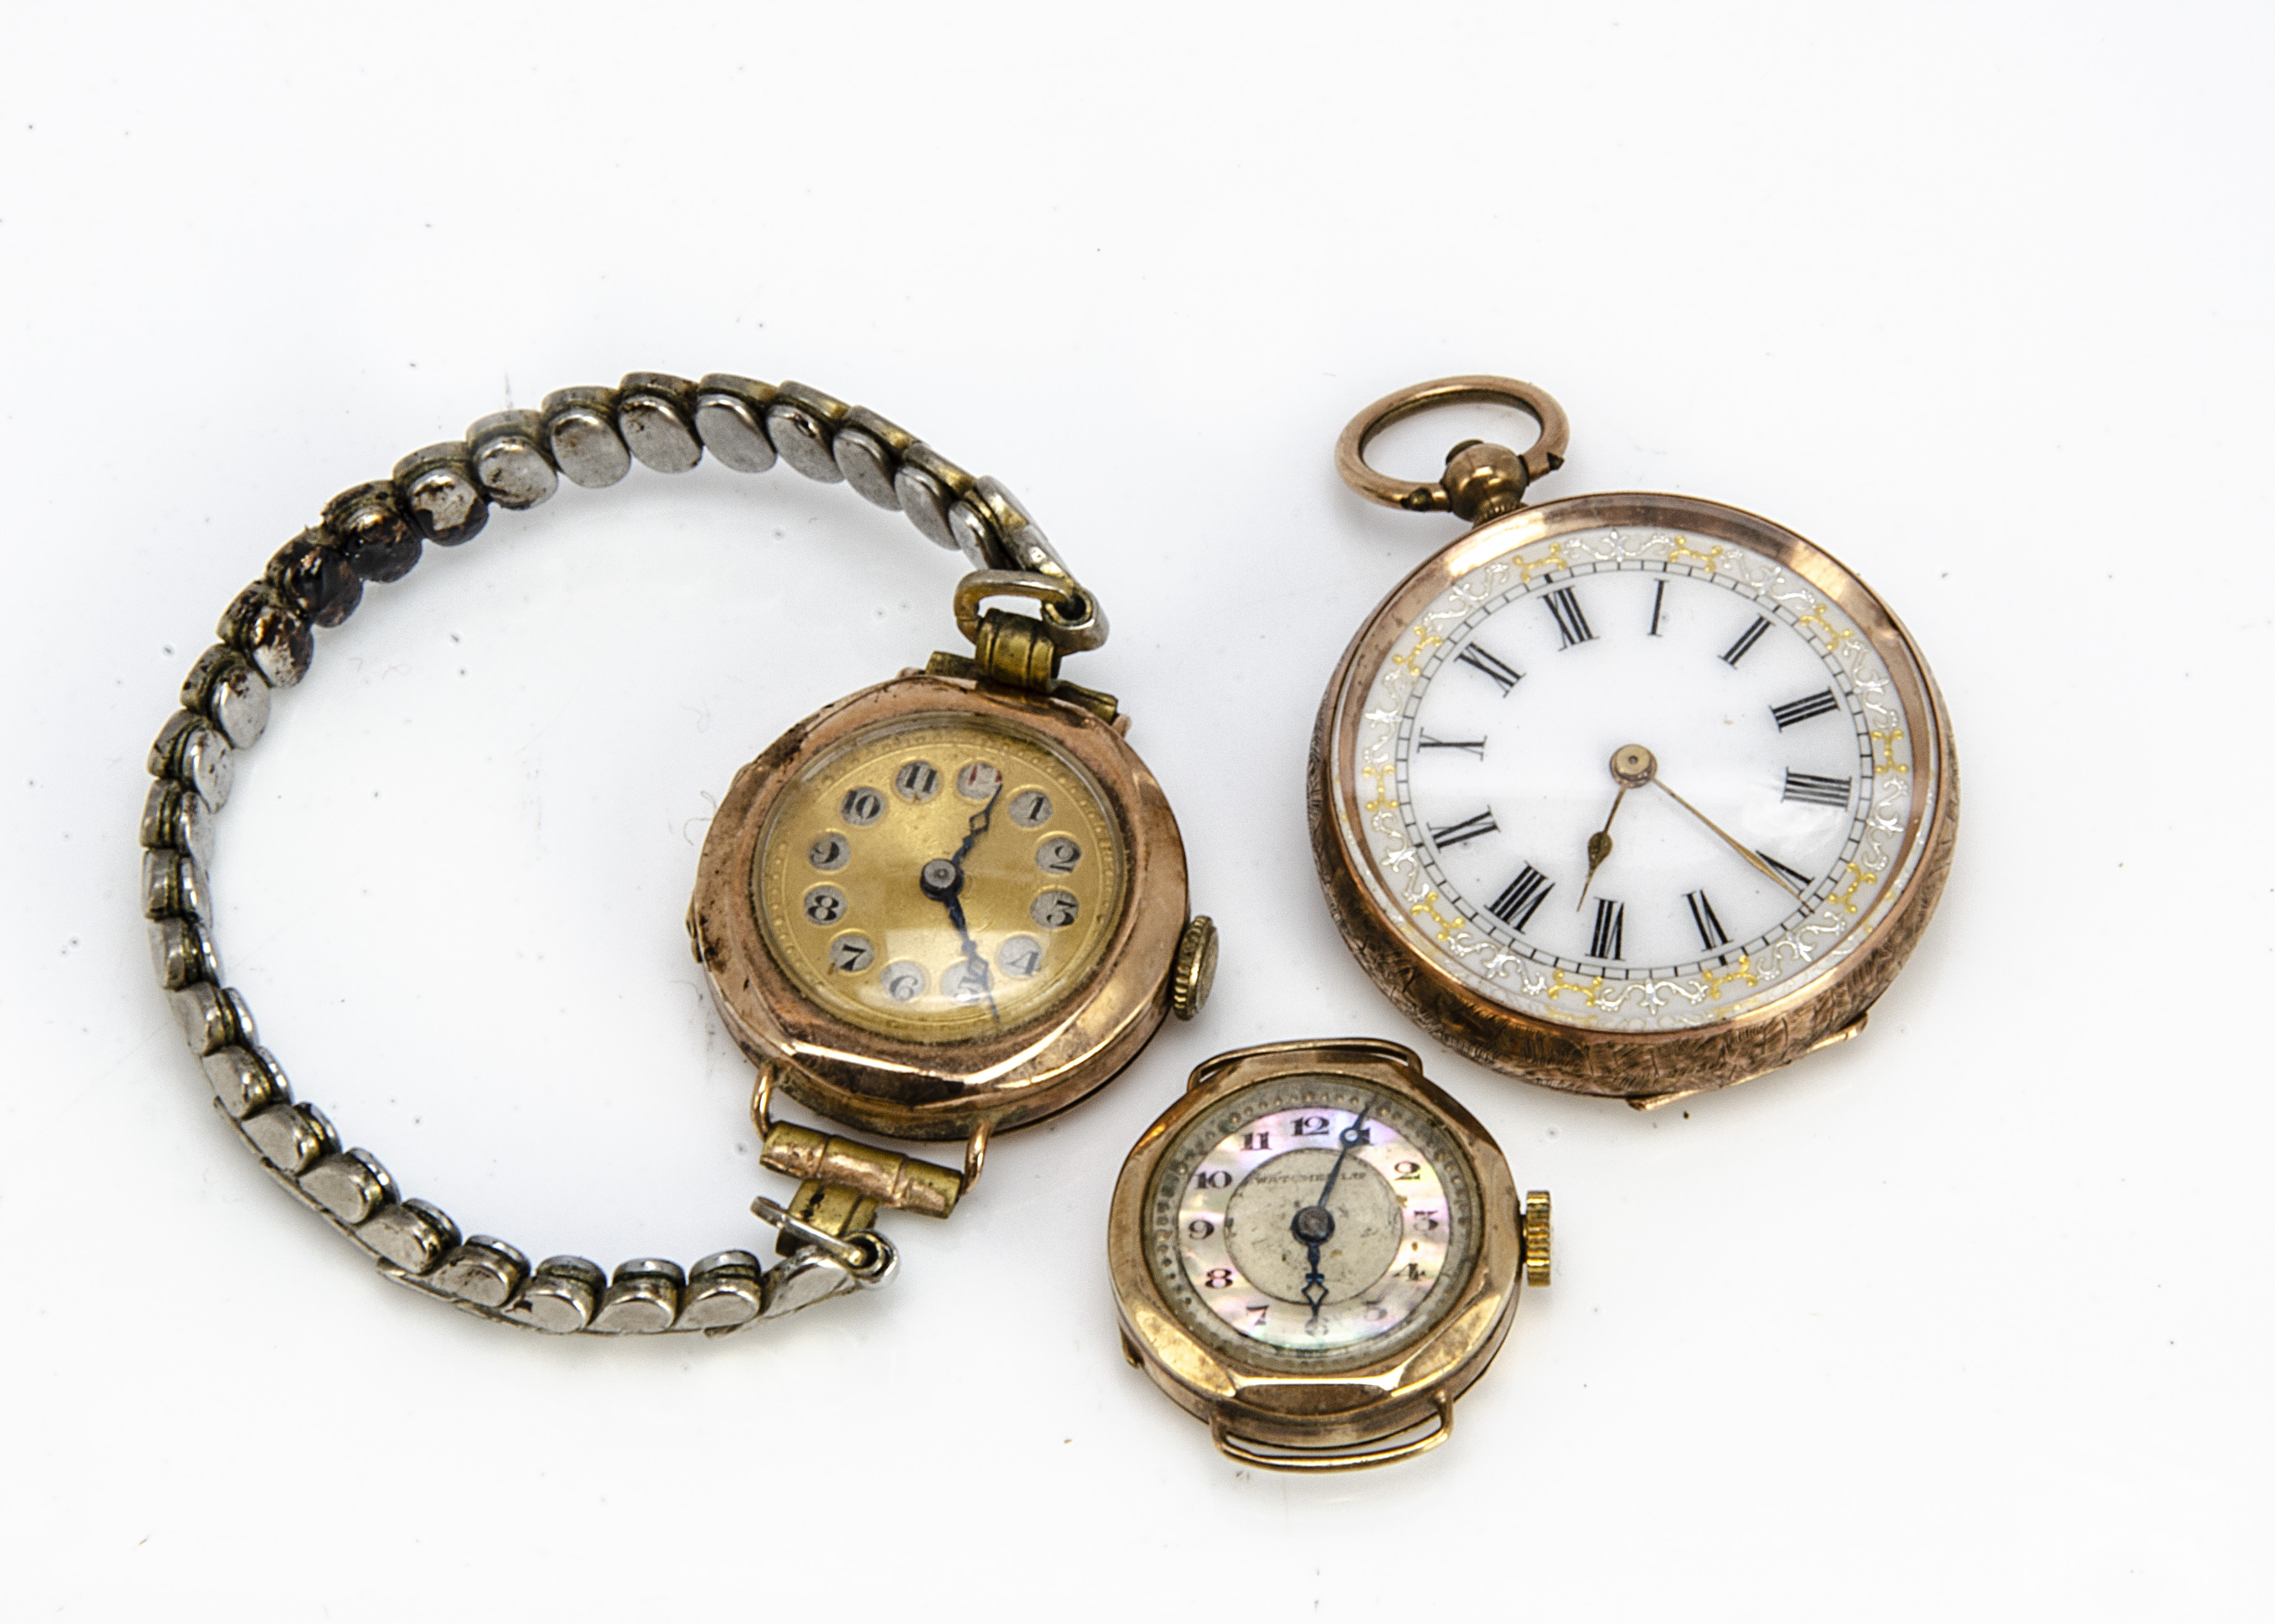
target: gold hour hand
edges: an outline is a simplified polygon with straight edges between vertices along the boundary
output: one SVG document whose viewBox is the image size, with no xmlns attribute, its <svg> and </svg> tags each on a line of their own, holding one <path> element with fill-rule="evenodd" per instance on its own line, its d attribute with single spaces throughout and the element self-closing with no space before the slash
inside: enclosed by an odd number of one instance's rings
<svg viewBox="0 0 2275 1624">
<path fill-rule="evenodd" d="M 1610 830 L 1629 789 L 1651 782 L 1656 772 L 1655 758 L 1646 747 L 1629 744 L 1614 752 L 1609 761 L 1611 774 L 1619 787 L 1603 827 L 1589 836 L 1587 877 L 1576 904 L 1576 913 L 1583 906 L 1597 872 L 1614 850 Z"/>
<path fill-rule="evenodd" d="M 1627 792 L 1623 787 L 1615 796 L 1614 801 L 1603 827 L 1590 835 L 1587 847 L 1588 865 L 1586 879 L 1576 905 L 1576 913 L 1583 907 L 1599 868 L 1614 850 L 1614 842 L 1609 831 Z"/>
</svg>

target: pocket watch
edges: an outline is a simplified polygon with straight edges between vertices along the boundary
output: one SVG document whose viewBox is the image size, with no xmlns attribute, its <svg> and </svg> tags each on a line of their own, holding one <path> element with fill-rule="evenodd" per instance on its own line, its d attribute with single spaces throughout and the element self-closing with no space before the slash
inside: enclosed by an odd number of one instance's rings
<svg viewBox="0 0 2275 1624">
<path fill-rule="evenodd" d="M 1171 1012 L 1190 1018 L 1206 999 L 1216 960 L 1213 925 L 1189 915 L 1184 850 L 1161 789 L 1125 741 L 1128 721 L 1114 698 L 1061 680 L 1062 659 L 1105 642 L 1106 616 L 1005 487 L 965 472 L 883 418 L 801 384 L 636 372 L 615 386 L 559 390 L 540 410 L 498 412 L 336 497 L 230 606 L 148 757 L 155 782 L 142 816 L 143 901 L 157 974 L 227 1120 L 279 1182 L 373 1257 L 386 1277 L 477 1315 L 553 1333 L 726 1332 L 892 1278 L 896 1250 L 872 1226 L 881 1206 L 945 1218 L 980 1172 L 989 1136 L 1062 1111 L 1115 1076 Z M 535 1263 L 504 1240 L 462 1232 L 438 1205 L 404 1194 L 375 1155 L 344 1144 L 323 1112 L 296 1096 L 238 990 L 227 986 L 212 933 L 211 821 L 268 717 L 271 693 L 299 683 L 315 654 L 314 631 L 344 623 L 371 585 L 401 579 L 435 546 L 472 541 L 496 509 L 533 508 L 570 484 L 613 486 L 633 466 L 684 474 L 707 457 L 737 472 L 761 473 L 781 461 L 811 480 L 845 484 L 971 563 L 952 600 L 956 625 L 973 646 L 830 705 L 788 731 L 737 775 L 707 835 L 686 925 L 729 1031 L 759 1068 L 752 1105 L 766 1166 L 800 1181 L 787 1205 L 760 1197 L 752 1210 L 777 1230 L 775 1265 L 732 1247 L 684 1268 L 667 1258 L 632 1258 L 612 1272 L 567 1253 Z M 838 1122 L 908 1139 L 964 1141 L 960 1167 L 944 1167 L 774 1118 L 779 1091 Z"/>
<path fill-rule="evenodd" d="M 1365 498 L 1412 511 L 1450 511 L 1474 525 L 1394 586 L 1353 639 L 1329 682 L 1312 737 L 1307 803 L 1315 860 L 1337 925 L 1364 968 L 1396 1006 L 1451 1048 L 1520 1079 L 1648 1107 L 1760 1075 L 1856 1033 L 1926 927 L 1949 871 L 1959 789 L 1948 717 L 1927 664 L 1893 613 L 1846 567 L 1803 537 L 1751 513 L 1684 495 L 1612 492 L 1526 505 L 1529 486 L 1563 462 L 1566 415 L 1544 390 L 1511 379 L 1470 375 L 1411 386 L 1370 405 L 1344 429 L 1335 453 L 1342 478 Z M 1380 474 L 1363 459 L 1374 434 L 1414 412 L 1466 400 L 1518 406 L 1541 426 L 1538 442 L 1523 453 L 1470 440 L 1453 448 L 1441 480 L 1419 486 Z"/>
<path fill-rule="evenodd" d="M 1482 1124 L 1425 1076 L 1414 1052 L 1387 1041 L 1346 1039 L 1266 1045 L 1216 1055 L 1192 1071 L 1187 1092 L 1145 1131 L 1126 1159 L 1113 1194 L 1107 1245 L 1125 1356 L 1182 1407 L 1208 1423 L 1222 1452 L 1245 1464 L 1286 1470 L 1335 1470 L 1387 1463 L 1432 1448 L 1450 1436 L 1454 1401 L 1482 1376 L 1507 1336 L 1521 1283 L 1550 1283 L 1551 1205 L 1546 1191 L 1518 1197 L 1505 1159 Z"/>
</svg>

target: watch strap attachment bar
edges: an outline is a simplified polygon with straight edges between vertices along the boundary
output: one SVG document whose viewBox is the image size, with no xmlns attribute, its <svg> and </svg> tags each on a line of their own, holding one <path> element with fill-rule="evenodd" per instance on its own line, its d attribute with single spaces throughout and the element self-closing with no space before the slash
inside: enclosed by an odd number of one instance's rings
<svg viewBox="0 0 2275 1624">
<path fill-rule="evenodd" d="M 990 1133 L 984 1124 L 969 1139 L 961 1172 L 850 1138 L 775 1119 L 772 1101 L 783 1067 L 766 1061 L 756 1071 L 751 1106 L 752 1119 L 761 1140 L 761 1165 L 802 1182 L 787 1207 L 762 1197 L 752 1202 L 752 1212 L 778 1230 L 776 1250 L 786 1261 L 777 1267 L 776 1297 L 785 1312 L 835 1295 L 888 1284 L 897 1267 L 897 1253 L 872 1227 L 880 1207 L 945 1220 L 981 1174 Z"/>
<path fill-rule="evenodd" d="M 1453 1431 L 1453 1401 L 1440 1397 L 1433 1401 L 1432 1413 L 1411 1425 L 1380 1438 L 1353 1443 L 1320 1446 L 1288 1446 L 1241 1438 L 1231 1431 L 1228 1420 L 1220 1414 L 1210 1420 L 1212 1437 L 1221 1453 L 1244 1465 L 1271 1470 L 1300 1473 L 1323 1473 L 1358 1469 L 1390 1464 L 1425 1454 L 1448 1440 Z"/>
</svg>

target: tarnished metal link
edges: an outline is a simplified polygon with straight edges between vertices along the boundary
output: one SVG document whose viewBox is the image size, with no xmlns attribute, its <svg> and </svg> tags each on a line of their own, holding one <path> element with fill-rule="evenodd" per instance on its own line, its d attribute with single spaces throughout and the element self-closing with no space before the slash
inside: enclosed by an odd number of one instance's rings
<svg viewBox="0 0 2275 1624">
<path fill-rule="evenodd" d="M 958 536 L 949 519 L 949 510 L 977 483 L 973 477 L 919 441 L 901 451 L 894 478 L 895 494 L 902 509 L 919 533 L 946 550 L 959 550 Z M 975 570 L 990 567 L 985 557 L 967 555 L 967 561 Z"/>
<path fill-rule="evenodd" d="M 642 372 L 626 374 L 616 390 L 616 427 L 631 452 L 644 465 L 658 472 L 676 473 L 692 469 L 700 459 L 703 447 L 693 425 L 696 385 L 670 374 Z"/>
<path fill-rule="evenodd" d="M 676 1320 L 685 1284 L 684 1272 L 675 1263 L 661 1258 L 638 1258 L 620 1265 L 603 1295 L 587 1329 L 601 1334 L 651 1334 L 670 1329 Z"/>
<path fill-rule="evenodd" d="M 146 919 L 180 916 L 210 925 L 213 918 L 210 889 L 202 864 L 192 854 L 168 850 L 146 850 L 143 860 L 141 889 Z"/>
<path fill-rule="evenodd" d="M 223 614 L 215 631 L 221 642 L 245 655 L 272 688 L 294 686 L 305 676 L 314 657 L 314 630 L 306 616 L 288 601 L 278 589 L 262 579 L 247 586 Z"/>
<path fill-rule="evenodd" d="M 548 394 L 541 407 L 545 443 L 553 462 L 563 476 L 584 488 L 605 487 L 619 481 L 631 471 L 631 456 L 615 424 L 616 391 L 603 388 L 576 387 Z"/>
<path fill-rule="evenodd" d="M 903 507 L 895 483 L 899 457 L 914 441 L 913 436 L 868 409 L 856 407 L 838 428 L 832 448 L 833 456 L 848 485 L 873 504 L 893 511 Z"/>
<path fill-rule="evenodd" d="M 774 386 L 732 374 L 712 374 L 699 380 L 695 407 L 695 427 L 705 449 L 725 465 L 740 472 L 759 473 L 773 468 L 778 455 L 764 427 L 764 413 L 775 397 Z"/>
<path fill-rule="evenodd" d="M 804 476 L 822 483 L 842 482 L 845 477 L 836 462 L 831 444 L 837 427 L 853 411 L 850 404 L 792 381 L 779 385 L 764 417 L 767 433 L 782 459 Z"/>
<path fill-rule="evenodd" d="M 169 992 L 169 1001 L 193 1056 L 201 1060 L 223 1047 L 233 1045 L 249 1046 L 257 1043 L 257 1033 L 250 1010 L 235 989 L 225 989 L 210 981 L 200 981 Z"/>
<path fill-rule="evenodd" d="M 515 1248 L 493 1237 L 477 1235 L 451 1250 L 428 1280 L 435 1290 L 474 1307 L 498 1311 L 517 1301 L 530 1272 L 527 1259 Z"/>
<path fill-rule="evenodd" d="M 400 507 L 392 482 L 382 480 L 359 485 L 338 495 L 324 508 L 320 525 L 326 543 L 337 548 L 354 576 L 366 582 L 390 583 L 404 577 L 418 563 L 423 551 L 423 538 Z"/>
<path fill-rule="evenodd" d="M 360 604 L 363 581 L 350 569 L 339 549 L 324 545 L 319 532 L 309 530 L 294 538 L 272 555 L 264 570 L 263 582 L 275 588 L 284 601 L 305 616 L 314 627 L 331 628 L 344 623 Z"/>
<path fill-rule="evenodd" d="M 525 410 L 510 410 L 481 417 L 467 428 L 465 438 L 475 478 L 488 499 L 507 509 L 523 510 L 549 500 L 557 488 L 558 476 L 544 442 L 542 422 L 537 413 Z"/>
<path fill-rule="evenodd" d="M 699 1260 L 690 1272 L 676 1329 L 725 1333 L 760 1318 L 766 1306 L 764 1271 L 755 1254 L 737 1250 L 712 1254 Z"/>
<path fill-rule="evenodd" d="M 368 1152 L 359 1149 L 327 1157 L 299 1176 L 299 1189 L 349 1226 L 358 1225 L 396 1195 L 391 1175 Z"/>
<path fill-rule="evenodd" d="M 383 1206 L 359 1227 L 357 1238 L 405 1274 L 415 1276 L 429 1273 L 459 1241 L 458 1228 L 448 1217 L 428 1203 L 414 1198 Z"/>
<path fill-rule="evenodd" d="M 198 982 L 219 982 L 223 977 L 218 954 L 204 925 L 193 919 L 170 918 L 150 921 L 147 929 L 154 969 L 162 990 L 172 993 Z"/>
<path fill-rule="evenodd" d="M 229 743 L 200 714 L 183 709 L 169 719 L 152 744 L 147 759 L 147 769 L 153 777 L 174 779 L 189 784 L 214 812 L 220 810 L 226 803 L 233 781 L 234 767 Z"/>
<path fill-rule="evenodd" d="M 541 411 L 510 410 L 477 419 L 462 439 L 424 447 L 398 460 L 388 479 L 351 487 L 325 505 L 317 524 L 286 543 L 228 607 L 147 754 L 153 784 L 140 817 L 141 896 L 156 978 L 211 1088 L 214 1107 L 279 1182 L 374 1258 L 385 1277 L 480 1318 L 555 1334 L 725 1333 L 893 1279 L 898 1252 L 871 1227 L 878 1204 L 944 1218 L 977 1175 L 985 1136 L 969 1144 L 963 1174 L 785 1123 L 767 1129 L 766 1163 L 805 1181 L 787 1207 L 760 1197 L 752 1210 L 778 1232 L 773 1267 L 743 1249 L 713 1252 L 687 1271 L 666 1258 L 633 1258 L 608 1274 L 586 1258 L 556 1255 L 536 1265 L 503 1240 L 461 1232 L 442 1208 L 403 1193 L 375 1155 L 346 1146 L 323 1112 L 297 1098 L 241 994 L 223 984 L 209 880 L 214 814 L 228 801 L 239 752 L 261 739 L 275 690 L 296 685 L 311 668 L 315 629 L 337 627 L 359 608 L 366 583 L 398 580 L 418 564 L 425 545 L 458 546 L 482 533 L 493 507 L 524 510 L 553 497 L 562 478 L 586 487 L 617 483 L 635 462 L 667 474 L 692 470 L 707 453 L 737 472 L 764 472 L 780 459 L 812 480 L 846 483 L 873 505 L 903 512 L 926 540 L 963 552 L 976 574 L 957 589 L 956 618 L 983 657 L 973 668 L 1035 684 L 1053 681 L 1059 654 L 1103 643 L 1106 618 L 1014 496 L 995 480 L 973 476 L 882 416 L 800 384 L 636 372 L 610 389 L 584 386 L 546 396 Z M 980 608 L 986 596 L 1025 597 L 1039 607 L 1034 617 Z"/>
<path fill-rule="evenodd" d="M 239 652 L 221 644 L 206 650 L 194 662 L 179 691 L 182 708 L 204 715 L 236 748 L 249 749 L 265 730 L 270 710 L 269 685 Z"/>
<path fill-rule="evenodd" d="M 517 1300 L 505 1309 L 504 1317 L 547 1333 L 563 1333 L 585 1330 L 591 1323 L 607 1284 L 607 1275 L 587 1259 L 572 1256 L 549 1258 L 538 1266 Z"/>
<path fill-rule="evenodd" d="M 427 540 L 443 546 L 460 545 L 479 534 L 488 523 L 489 502 L 474 472 L 470 449 L 465 442 L 449 442 L 424 448 L 398 460 L 392 472 L 393 488 L 404 514 Z"/>
<path fill-rule="evenodd" d="M 169 777 L 155 782 L 146 801 L 140 830 L 140 843 L 146 850 L 178 851 L 193 857 L 201 866 L 211 862 L 213 835 L 210 807 L 193 786 Z"/>
<path fill-rule="evenodd" d="M 263 1048 L 230 1046 L 204 1057 L 201 1063 L 221 1108 L 234 1121 L 240 1122 L 276 1106 L 291 1104 L 290 1087 L 275 1057 Z"/>
<path fill-rule="evenodd" d="M 285 1103 L 248 1117 L 238 1125 L 248 1142 L 278 1175 L 289 1183 L 301 1172 L 338 1148 L 338 1136 L 329 1121 L 314 1107 Z"/>
</svg>

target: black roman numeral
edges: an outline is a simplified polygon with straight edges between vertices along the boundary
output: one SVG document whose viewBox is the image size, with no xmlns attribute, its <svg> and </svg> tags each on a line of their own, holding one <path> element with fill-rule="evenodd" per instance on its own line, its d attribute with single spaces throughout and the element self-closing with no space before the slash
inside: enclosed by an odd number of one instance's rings
<svg viewBox="0 0 2275 1624">
<path fill-rule="evenodd" d="M 1729 940 L 1713 910 L 1704 888 L 1684 895 L 1704 948 L 1709 952 L 1727 944 Z"/>
<path fill-rule="evenodd" d="M 1425 750 L 1454 750 L 1470 752 L 1482 760 L 1486 740 L 1483 738 L 1470 741 L 1437 739 L 1425 732 L 1420 736 L 1417 748 Z"/>
<path fill-rule="evenodd" d="M 1485 811 L 1449 826 L 1431 827 L 1428 832 L 1432 842 L 1440 849 L 1451 847 L 1495 831 L 1498 826 L 1489 808 Z"/>
<path fill-rule="evenodd" d="M 1765 852 L 1757 850 L 1753 853 L 1778 874 L 1785 879 L 1799 892 L 1804 892 L 1811 882 L 1810 878 Z"/>
<path fill-rule="evenodd" d="M 1519 874 L 1490 905 L 1490 911 L 1516 931 L 1523 931 L 1553 887 L 1553 882 L 1527 864 Z"/>
<path fill-rule="evenodd" d="M 1724 663 L 1735 668 L 1769 628 L 1771 623 L 1765 617 L 1757 618 L 1719 658 Z"/>
<path fill-rule="evenodd" d="M 1844 809 L 1849 804 L 1852 780 L 1795 772 L 1788 768 L 1782 799 Z"/>
<path fill-rule="evenodd" d="M 1601 959 L 1615 960 L 1622 958 L 1624 904 L 1599 897 L 1591 945 L 1591 956 Z"/>
<path fill-rule="evenodd" d="M 1472 642 L 1456 658 L 1456 662 L 1470 666 L 1493 680 L 1504 696 L 1522 679 L 1523 674 Z"/>
<path fill-rule="evenodd" d="M 1561 639 L 1560 649 L 1568 648 L 1594 638 L 1593 634 L 1577 601 L 1572 587 L 1551 590 L 1545 601 L 1556 623 Z"/>
<path fill-rule="evenodd" d="M 1770 706 L 1780 731 L 1797 723 L 1838 709 L 1838 701 L 1833 692 L 1827 689 L 1798 699 Z"/>
<path fill-rule="evenodd" d="M 1662 578 L 1656 585 L 1650 627 L 1647 636 L 1659 637 L 1665 588 L 1667 582 Z"/>
</svg>

